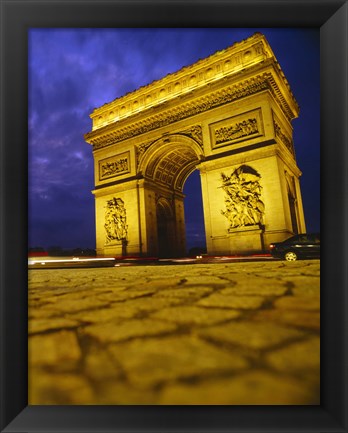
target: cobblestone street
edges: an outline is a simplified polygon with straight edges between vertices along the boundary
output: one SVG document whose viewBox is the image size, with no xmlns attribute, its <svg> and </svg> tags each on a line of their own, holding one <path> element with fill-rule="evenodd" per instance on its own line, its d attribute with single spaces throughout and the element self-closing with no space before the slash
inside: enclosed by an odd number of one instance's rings
<svg viewBox="0 0 348 433">
<path fill-rule="evenodd" d="M 128 404 L 169 405 L 173 404 L 266 405 L 313 405 L 320 403 L 320 260 L 290 262 L 276 261 L 185 265 L 129 266 L 107 268 L 34 270 L 29 270 L 29 404 L 57 405 L 62 404 Z"/>
</svg>

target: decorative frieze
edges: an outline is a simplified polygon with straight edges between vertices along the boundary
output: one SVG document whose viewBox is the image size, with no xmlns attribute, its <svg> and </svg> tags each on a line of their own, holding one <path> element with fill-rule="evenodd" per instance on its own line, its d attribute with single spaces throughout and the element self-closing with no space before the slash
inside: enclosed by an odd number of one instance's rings
<svg viewBox="0 0 348 433">
<path fill-rule="evenodd" d="M 129 152 L 124 152 L 126 153 L 116 155 L 112 157 L 99 161 L 99 179 L 100 181 L 121 175 L 126 174 L 130 172 L 130 156 Z"/>
<path fill-rule="evenodd" d="M 237 228 L 251 226 L 255 226 L 263 227 L 264 211 L 265 206 L 261 198 L 262 188 L 260 184 L 261 177 L 258 172 L 251 167 L 246 165 L 242 165 L 232 172 L 230 176 L 221 173 L 222 184 L 221 188 L 225 191 L 225 204 L 226 210 L 221 210 L 221 212 L 228 220 L 230 224 L 228 231 L 232 231 Z"/>
<path fill-rule="evenodd" d="M 106 244 L 118 241 L 123 241 L 127 239 L 128 227 L 126 221 L 126 211 L 123 200 L 119 198 L 114 197 L 106 202 L 105 221 L 104 225 L 106 236 Z"/>
</svg>

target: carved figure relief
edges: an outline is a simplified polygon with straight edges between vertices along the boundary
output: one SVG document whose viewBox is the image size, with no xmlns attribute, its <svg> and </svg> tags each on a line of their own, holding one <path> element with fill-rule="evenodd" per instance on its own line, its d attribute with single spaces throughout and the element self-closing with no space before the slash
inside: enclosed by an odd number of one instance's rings
<svg viewBox="0 0 348 433">
<path fill-rule="evenodd" d="M 256 118 L 251 118 L 234 124 L 229 126 L 224 127 L 215 130 L 215 143 L 220 144 L 229 141 L 238 139 L 243 137 L 248 136 L 255 134 L 259 132 L 258 126 Z"/>
<path fill-rule="evenodd" d="M 152 142 L 144 143 L 136 147 L 137 153 L 137 158 L 138 156 L 139 160 L 146 151 L 153 143 L 153 140 Z"/>
<path fill-rule="evenodd" d="M 136 151 L 136 163 L 137 169 L 142 158 L 145 153 L 154 142 L 155 141 L 150 141 L 152 142 L 143 143 L 135 147 Z"/>
<path fill-rule="evenodd" d="M 119 241 L 126 240 L 128 231 L 128 227 L 126 223 L 126 211 L 123 200 L 120 198 L 115 198 L 115 197 L 107 201 L 106 209 L 105 214 L 105 222 L 104 226 L 106 233 L 106 239 L 107 243 L 115 241 Z"/>
<path fill-rule="evenodd" d="M 203 148 L 203 138 L 202 127 L 199 125 L 195 125 L 193 126 L 187 130 L 180 132 L 192 138 Z"/>
<path fill-rule="evenodd" d="M 227 176 L 221 172 L 222 183 L 222 187 L 226 194 L 225 201 L 226 210 L 220 212 L 229 220 L 230 224 L 229 230 L 241 227 L 254 225 L 263 226 L 264 212 L 264 204 L 261 198 L 262 188 L 260 184 L 260 180 L 261 176 L 251 167 L 246 165 L 242 165 L 232 172 L 231 176 Z"/>
<path fill-rule="evenodd" d="M 125 153 L 99 162 L 99 180 L 103 180 L 112 177 L 127 173 L 130 171 L 129 162 L 129 154 Z"/>
</svg>

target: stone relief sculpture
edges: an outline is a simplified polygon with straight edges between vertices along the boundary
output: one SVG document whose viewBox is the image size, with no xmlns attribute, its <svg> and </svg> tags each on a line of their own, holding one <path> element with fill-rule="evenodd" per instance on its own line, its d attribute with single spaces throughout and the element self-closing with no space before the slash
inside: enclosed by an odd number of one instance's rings
<svg viewBox="0 0 348 433">
<path fill-rule="evenodd" d="M 106 163 L 100 165 L 100 177 L 101 179 L 105 177 L 111 177 L 124 172 L 128 172 L 129 170 L 128 158 L 127 157 L 125 158 L 121 158 L 113 160 L 115 161 L 109 162 L 104 162 Z"/>
<path fill-rule="evenodd" d="M 262 188 L 259 181 L 261 177 L 252 167 L 243 165 L 232 172 L 231 176 L 227 176 L 221 172 L 222 182 L 222 187 L 226 194 L 225 201 L 226 210 L 220 212 L 229 220 L 230 224 L 229 230 L 241 227 L 254 225 L 263 226 L 264 208 L 264 204 L 261 198 L 261 194 Z"/>
<path fill-rule="evenodd" d="M 105 216 L 105 223 L 104 225 L 106 233 L 106 238 L 107 242 L 120 241 L 126 240 L 127 237 L 128 227 L 126 223 L 126 211 L 123 200 L 120 198 L 114 198 L 107 201 Z"/>
<path fill-rule="evenodd" d="M 251 119 L 248 119 L 243 121 L 227 127 L 223 127 L 219 129 L 215 130 L 215 136 L 216 144 L 224 143 L 231 140 L 235 140 L 243 137 L 255 134 L 259 132 L 258 126 L 256 117 Z"/>
<path fill-rule="evenodd" d="M 194 125 L 188 129 L 180 132 L 181 133 L 186 135 L 192 138 L 203 148 L 203 136 L 202 129 L 201 125 Z"/>
</svg>

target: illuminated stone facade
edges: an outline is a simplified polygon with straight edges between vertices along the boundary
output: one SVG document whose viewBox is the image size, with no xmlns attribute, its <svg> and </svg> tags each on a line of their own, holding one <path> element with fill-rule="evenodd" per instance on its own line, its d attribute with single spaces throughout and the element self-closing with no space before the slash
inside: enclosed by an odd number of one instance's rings
<svg viewBox="0 0 348 433">
<path fill-rule="evenodd" d="M 98 255 L 182 256 L 186 253 L 183 185 L 188 176 L 196 169 L 200 170 L 208 254 L 231 254 L 243 252 L 258 252 L 266 249 L 269 243 L 281 240 L 296 232 L 305 232 L 305 225 L 299 180 L 301 174 L 295 159 L 291 121 L 298 116 L 299 109 L 285 77 L 265 37 L 259 33 L 211 56 L 100 107 L 94 110 L 90 117 L 93 122 L 92 131 L 84 136 L 93 149 L 95 170 L 96 234 Z"/>
</svg>

